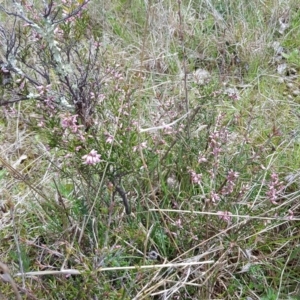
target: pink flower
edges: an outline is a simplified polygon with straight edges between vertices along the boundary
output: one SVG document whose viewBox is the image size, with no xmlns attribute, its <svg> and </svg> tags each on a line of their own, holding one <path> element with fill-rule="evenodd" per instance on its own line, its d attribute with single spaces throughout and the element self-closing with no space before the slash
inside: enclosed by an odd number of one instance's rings
<svg viewBox="0 0 300 300">
<path fill-rule="evenodd" d="M 83 156 L 82 159 L 84 160 L 84 164 L 90 165 L 94 165 L 102 160 L 100 160 L 101 155 L 97 154 L 97 151 L 93 149 L 94 150 L 91 150 L 89 154 Z"/>
<path fill-rule="evenodd" d="M 106 133 L 108 134 L 105 134 L 106 138 L 106 143 L 111 144 L 113 143 L 114 137 L 110 134 Z"/>
<path fill-rule="evenodd" d="M 133 147 L 133 152 L 136 152 L 138 150 L 142 150 L 147 148 L 147 141 L 143 142 L 139 145 Z"/>
<path fill-rule="evenodd" d="M 94 47 L 99 48 L 102 44 L 99 42 L 94 42 Z"/>
<path fill-rule="evenodd" d="M 234 189 L 236 179 L 239 177 L 239 173 L 232 170 L 231 170 L 228 172 L 226 185 L 223 187 L 222 192 L 221 190 L 222 195 L 227 195 L 232 193 Z"/>
<path fill-rule="evenodd" d="M 217 194 L 219 193 L 211 192 L 210 195 L 211 199 L 213 203 L 219 202 L 221 199 L 219 195 Z"/>
<path fill-rule="evenodd" d="M 183 228 L 181 219 L 179 217 L 179 219 L 175 221 L 175 225 L 179 228 L 182 229 Z"/>
<path fill-rule="evenodd" d="M 271 201 L 272 204 L 277 205 L 278 203 L 276 202 L 278 199 L 284 188 L 283 184 L 279 181 L 279 177 L 278 174 L 274 173 L 271 174 L 271 179 L 268 185 L 268 189 L 266 193 L 267 198 Z"/>
<path fill-rule="evenodd" d="M 36 88 L 39 92 L 40 97 L 41 96 L 46 94 L 51 88 L 51 84 L 44 86 L 37 86 Z"/>
<path fill-rule="evenodd" d="M 39 122 L 38 122 L 37 126 L 43 128 L 45 125 L 44 121 L 42 120 Z"/>
<path fill-rule="evenodd" d="M 78 132 L 78 128 L 82 127 L 82 125 L 78 125 L 78 120 L 77 122 L 78 115 L 73 115 L 66 114 L 68 115 L 64 116 L 61 122 L 62 127 L 64 128 L 68 128 L 74 133 Z"/>
<path fill-rule="evenodd" d="M 288 220 L 293 220 L 294 218 L 294 213 L 291 209 L 289 210 L 288 211 L 289 215 L 288 216 Z"/>
<path fill-rule="evenodd" d="M 227 211 L 218 211 L 217 213 L 219 217 L 219 219 L 220 219 L 228 223 L 231 222 L 232 217 L 232 213 Z"/>
<path fill-rule="evenodd" d="M 199 153 L 198 161 L 199 165 L 201 163 L 207 162 L 207 160 L 204 155 L 200 154 Z"/>
<path fill-rule="evenodd" d="M 197 184 L 201 184 L 202 174 L 198 174 L 193 170 L 189 170 L 191 181 L 192 183 Z"/>
</svg>

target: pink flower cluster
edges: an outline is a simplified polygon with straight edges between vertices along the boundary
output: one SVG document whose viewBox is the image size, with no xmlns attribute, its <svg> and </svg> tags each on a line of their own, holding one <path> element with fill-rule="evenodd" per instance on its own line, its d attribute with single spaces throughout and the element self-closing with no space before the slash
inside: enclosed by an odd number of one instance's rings
<svg viewBox="0 0 300 300">
<path fill-rule="evenodd" d="M 83 126 L 82 125 L 78 125 L 78 120 L 77 122 L 78 115 L 72 115 L 68 114 L 64 116 L 63 117 L 61 123 L 62 127 L 65 129 L 70 129 L 72 133 L 77 133 L 79 128 Z"/>
<path fill-rule="evenodd" d="M 113 143 L 114 139 L 113 135 L 112 135 L 108 133 L 105 134 L 106 139 L 106 143 L 111 144 Z"/>
<path fill-rule="evenodd" d="M 272 204 L 277 205 L 277 201 L 284 187 L 282 182 L 279 181 L 279 177 L 278 174 L 272 172 L 271 179 L 268 185 L 268 189 L 266 193 L 267 198 L 271 201 Z"/>
<path fill-rule="evenodd" d="M 202 176 L 202 174 L 198 174 L 193 170 L 189 170 L 190 178 L 192 183 L 195 184 L 201 184 Z"/>
<path fill-rule="evenodd" d="M 224 115 L 222 114 L 220 114 L 217 119 L 216 124 L 216 128 L 209 136 L 210 141 L 209 146 L 210 150 L 211 148 L 211 154 L 216 158 L 214 159 L 218 160 L 219 156 L 222 151 L 222 144 L 226 143 L 228 138 L 228 131 L 225 126 L 223 128 L 221 124 L 224 117 Z"/>
<path fill-rule="evenodd" d="M 101 160 L 101 155 L 98 154 L 96 150 L 92 149 L 94 150 L 91 150 L 89 154 L 83 156 L 82 159 L 84 160 L 84 164 L 90 165 L 94 165 L 100 162 Z"/>
<path fill-rule="evenodd" d="M 42 96 L 48 93 L 51 89 L 51 84 L 47 85 L 44 86 L 42 84 L 41 86 L 37 86 L 36 88 L 38 91 L 40 96 Z"/>
<path fill-rule="evenodd" d="M 200 153 L 199 152 L 198 161 L 199 164 L 204 163 L 208 161 L 204 155 Z"/>
<path fill-rule="evenodd" d="M 222 195 L 227 195 L 232 193 L 234 188 L 236 179 L 239 177 L 239 173 L 232 170 L 231 169 L 228 173 L 226 181 L 226 185 L 222 188 L 222 192 L 221 190 Z"/>
<path fill-rule="evenodd" d="M 232 219 L 232 213 L 227 211 L 219 211 L 217 212 L 219 219 L 220 219 L 228 223 L 230 223 Z"/>
<path fill-rule="evenodd" d="M 210 198 L 213 203 L 218 203 L 221 199 L 218 193 L 217 193 L 213 191 L 211 191 L 210 194 Z"/>
</svg>

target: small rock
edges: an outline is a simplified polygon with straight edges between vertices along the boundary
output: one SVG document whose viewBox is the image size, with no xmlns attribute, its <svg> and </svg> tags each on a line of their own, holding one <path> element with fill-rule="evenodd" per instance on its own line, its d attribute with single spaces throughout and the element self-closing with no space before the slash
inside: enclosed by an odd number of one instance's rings
<svg viewBox="0 0 300 300">
<path fill-rule="evenodd" d="M 202 85 L 206 83 L 211 79 L 211 75 L 210 74 L 207 70 L 201 69 L 197 69 L 197 70 L 193 72 L 193 76 L 194 80 L 197 84 Z"/>
<path fill-rule="evenodd" d="M 276 41 L 272 43 L 272 46 L 276 55 L 280 55 L 283 51 L 283 48 L 278 41 Z"/>
<path fill-rule="evenodd" d="M 297 70 L 294 68 L 290 68 L 288 71 L 288 76 L 296 75 L 297 74 Z"/>
<path fill-rule="evenodd" d="M 284 74 L 284 73 L 287 68 L 287 64 L 285 63 L 281 64 L 280 63 L 277 67 L 277 72 L 280 74 Z"/>
<path fill-rule="evenodd" d="M 229 97 L 233 99 L 238 100 L 240 99 L 239 91 L 235 88 L 234 88 L 228 87 L 230 88 L 227 88 L 224 90 L 224 94 L 228 95 Z"/>
<path fill-rule="evenodd" d="M 167 178 L 167 186 L 172 189 L 177 188 L 179 186 L 179 182 L 178 181 L 174 175 L 171 175 L 171 176 Z"/>
<path fill-rule="evenodd" d="M 284 34 L 284 32 L 288 29 L 290 25 L 289 26 L 288 18 L 282 17 L 280 17 L 278 21 L 279 21 L 280 27 L 278 30 L 278 31 L 280 34 Z"/>
<path fill-rule="evenodd" d="M 292 93 L 294 97 L 295 95 L 295 97 L 300 95 L 300 90 L 294 90 Z"/>
<path fill-rule="evenodd" d="M 149 251 L 148 254 L 148 258 L 152 260 L 158 260 L 160 256 L 156 251 L 152 250 L 153 251 Z"/>
</svg>

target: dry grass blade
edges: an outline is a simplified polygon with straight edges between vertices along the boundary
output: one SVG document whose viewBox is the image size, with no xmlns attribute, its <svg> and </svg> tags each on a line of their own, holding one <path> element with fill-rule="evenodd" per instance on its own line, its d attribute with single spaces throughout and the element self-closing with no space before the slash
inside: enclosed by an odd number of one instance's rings
<svg viewBox="0 0 300 300">
<path fill-rule="evenodd" d="M 211 260 L 209 261 L 194 262 L 174 263 L 161 264 L 151 265 L 134 266 L 118 267 L 107 267 L 99 268 L 95 271 L 98 272 L 114 271 L 119 270 L 132 270 L 153 269 L 174 268 L 175 268 L 194 265 L 200 265 L 211 264 L 215 262 Z M 39 271 L 27 272 L 23 274 L 23 275 L 28 276 L 35 276 L 49 275 L 66 274 L 81 275 L 83 272 L 77 270 L 71 269 L 64 269 L 66 270 L 54 271 Z M 23 273 L 18 273 L 14 275 L 17 276 L 22 276 L 22 274 Z"/>
<path fill-rule="evenodd" d="M 17 170 L 13 167 L 1 157 L 0 156 L 0 161 L 3 165 L 15 179 L 20 180 L 26 184 L 31 190 L 35 192 L 39 195 L 44 199 L 47 200 L 47 198 L 39 189 L 35 187 L 28 181 L 24 175 L 23 175 Z"/>
<path fill-rule="evenodd" d="M 8 267 L 4 263 L 0 262 L 0 269 L 2 274 L 0 276 L 4 282 L 6 282 L 10 283 L 12 287 L 15 294 L 17 300 L 21 300 L 22 299 L 17 287 L 16 283 L 15 282 L 11 276 Z"/>
</svg>

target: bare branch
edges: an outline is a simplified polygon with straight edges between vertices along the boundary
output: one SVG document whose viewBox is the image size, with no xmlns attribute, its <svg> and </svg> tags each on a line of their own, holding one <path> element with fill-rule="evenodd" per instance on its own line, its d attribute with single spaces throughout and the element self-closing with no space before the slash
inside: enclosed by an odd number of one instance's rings
<svg viewBox="0 0 300 300">
<path fill-rule="evenodd" d="M 59 20 L 55 21 L 53 19 L 52 24 L 57 24 L 65 22 L 67 20 L 72 17 L 77 15 L 82 9 L 85 6 L 91 1 L 89 0 L 87 0 L 85 1 L 73 11 L 65 17 Z"/>
</svg>

